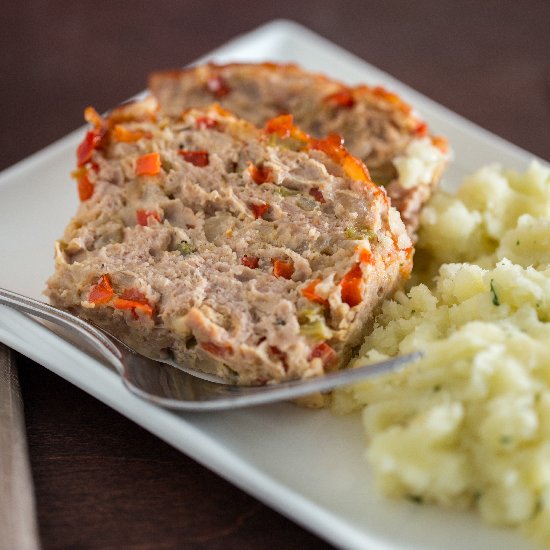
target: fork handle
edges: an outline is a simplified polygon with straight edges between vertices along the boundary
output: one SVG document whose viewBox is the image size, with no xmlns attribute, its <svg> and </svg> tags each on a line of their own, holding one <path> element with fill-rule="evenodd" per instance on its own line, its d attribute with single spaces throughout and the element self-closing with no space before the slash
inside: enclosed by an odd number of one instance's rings
<svg viewBox="0 0 550 550">
<path fill-rule="evenodd" d="M 120 365 L 121 359 L 121 352 L 106 335 L 96 328 L 78 317 L 68 312 L 27 296 L 21 295 L 0 287 L 0 305 L 5 305 L 24 313 L 49 321 L 62 327 L 70 333 L 78 338 L 84 338 L 97 351 L 114 366 Z"/>
</svg>

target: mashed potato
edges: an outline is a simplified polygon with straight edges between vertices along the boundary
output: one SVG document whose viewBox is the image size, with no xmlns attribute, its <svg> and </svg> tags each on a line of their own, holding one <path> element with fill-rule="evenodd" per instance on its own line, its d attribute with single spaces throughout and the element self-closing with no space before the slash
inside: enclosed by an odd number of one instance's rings
<svg viewBox="0 0 550 550">
<path fill-rule="evenodd" d="M 525 174 L 507 173 L 495 166 L 484 168 L 466 180 L 454 196 L 439 191 L 423 214 L 419 245 L 426 274 L 439 269 L 435 281 L 428 279 L 385 303 L 372 333 L 367 337 L 361 355 L 371 361 L 416 350 L 425 350 L 425 357 L 401 373 L 334 393 L 333 408 L 340 413 L 364 407 L 363 418 L 369 441 L 367 455 L 382 490 L 388 494 L 455 507 L 476 507 L 484 519 L 492 524 L 521 527 L 545 545 L 550 546 L 550 170 L 534 163 Z"/>
<path fill-rule="evenodd" d="M 524 266 L 533 265 L 546 265 L 550 260 L 550 235 L 539 226 L 550 227 L 550 172 L 548 168 L 533 162 L 524 174 L 505 172 L 497 166 L 484 167 L 465 180 L 455 195 L 440 191 L 435 193 L 432 199 L 422 212 L 419 234 L 418 250 L 421 263 L 427 255 L 432 261 L 431 267 L 439 267 L 441 263 L 460 262 L 471 262 L 490 269 L 499 260 L 507 258 Z M 537 227 L 534 233 L 528 228 L 532 226 L 537 219 Z"/>
</svg>

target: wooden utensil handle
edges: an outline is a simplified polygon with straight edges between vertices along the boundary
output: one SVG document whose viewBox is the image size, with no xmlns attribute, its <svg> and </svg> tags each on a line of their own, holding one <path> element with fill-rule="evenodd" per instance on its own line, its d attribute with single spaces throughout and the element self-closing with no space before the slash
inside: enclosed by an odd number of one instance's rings
<svg viewBox="0 0 550 550">
<path fill-rule="evenodd" d="M 0 534 L 0 550 L 8 549 L 35 550 L 40 547 L 37 527 L 33 487 L 27 450 L 23 409 L 14 352 L 0 343 Z"/>
</svg>

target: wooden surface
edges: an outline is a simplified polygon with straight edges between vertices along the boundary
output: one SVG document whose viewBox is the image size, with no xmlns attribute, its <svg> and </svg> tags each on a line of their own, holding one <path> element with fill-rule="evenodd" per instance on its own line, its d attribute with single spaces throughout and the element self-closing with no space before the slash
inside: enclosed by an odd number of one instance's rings
<svg viewBox="0 0 550 550">
<path fill-rule="evenodd" d="M 111 1 L 95 2 L 39 0 L 7 3 L 2 7 L 0 42 L 2 129 L 0 133 L 0 169 L 9 166 L 81 125 L 81 110 L 90 103 L 103 111 L 142 89 L 149 70 L 184 65 L 234 36 L 271 19 L 281 17 L 295 19 L 402 80 L 455 111 L 550 161 L 550 3 L 493 1 L 449 2 L 288 1 L 192 2 Z M 325 543 L 235 488 L 111 410 L 27 359 L 19 361 L 40 532 L 44 548 L 322 548 Z"/>
</svg>

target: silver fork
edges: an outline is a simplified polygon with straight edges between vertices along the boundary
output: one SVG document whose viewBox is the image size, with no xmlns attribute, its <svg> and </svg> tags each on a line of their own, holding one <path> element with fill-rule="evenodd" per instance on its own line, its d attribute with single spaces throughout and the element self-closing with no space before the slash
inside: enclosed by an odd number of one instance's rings
<svg viewBox="0 0 550 550">
<path fill-rule="evenodd" d="M 342 370 L 319 377 L 258 386 L 241 386 L 205 379 L 200 373 L 182 369 L 180 365 L 146 357 L 138 353 L 110 334 L 72 314 L 37 300 L 0 288 L 0 305 L 5 305 L 22 312 L 54 323 L 64 328 L 73 339 L 86 342 L 108 362 L 120 375 L 127 388 L 135 395 L 166 408 L 189 411 L 224 410 L 293 399 L 317 392 L 326 392 L 332 389 L 399 370 L 405 365 L 420 358 L 422 353 L 416 352 L 373 364 Z"/>
</svg>

